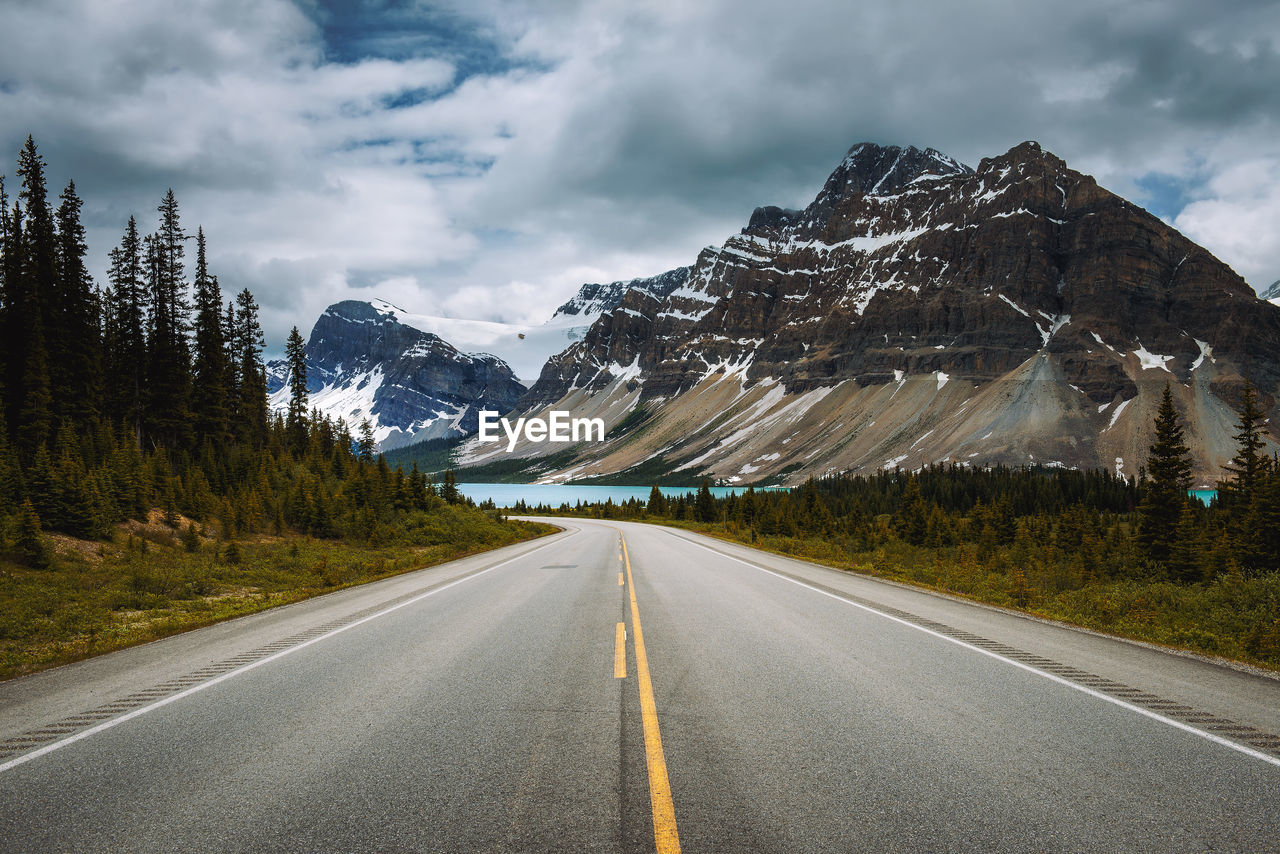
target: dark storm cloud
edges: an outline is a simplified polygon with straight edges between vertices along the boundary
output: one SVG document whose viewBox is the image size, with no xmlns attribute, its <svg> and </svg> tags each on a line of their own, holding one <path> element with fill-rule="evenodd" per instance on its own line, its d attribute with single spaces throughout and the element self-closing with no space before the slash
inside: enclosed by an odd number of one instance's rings
<svg viewBox="0 0 1280 854">
<path fill-rule="evenodd" d="M 89 205 L 91 247 L 101 263 L 131 210 L 149 227 L 159 195 L 174 186 L 189 222 L 203 222 L 224 281 L 259 292 L 270 337 L 278 341 L 294 321 L 307 326 L 328 301 L 377 294 L 421 312 L 540 320 L 581 281 L 647 275 L 692 260 L 698 249 L 740 228 L 755 205 L 805 205 L 849 147 L 860 140 L 935 147 L 971 164 L 1030 138 L 1174 222 L 1260 285 L 1280 275 L 1280 237 L 1259 226 L 1280 214 L 1280 149 L 1275 142 L 1280 103 L 1280 3 L 918 1 L 908 4 L 757 0 L 685 2 L 377 2 L 373 0 L 202 0 L 196 3 L 9 2 L 0 13 L 0 151 L 14 151 L 28 132 L 35 134 L 58 182 L 73 174 Z"/>
</svg>

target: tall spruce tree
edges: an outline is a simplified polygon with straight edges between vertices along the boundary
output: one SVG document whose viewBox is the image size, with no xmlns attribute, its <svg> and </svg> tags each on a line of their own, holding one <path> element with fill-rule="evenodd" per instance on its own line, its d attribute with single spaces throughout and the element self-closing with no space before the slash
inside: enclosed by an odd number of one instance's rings
<svg viewBox="0 0 1280 854">
<path fill-rule="evenodd" d="M 11 348 L 10 368 L 14 381 L 5 384 L 9 398 L 9 422 L 14 428 L 20 444 L 29 451 L 49 440 L 53 425 L 52 410 L 53 405 L 47 342 L 51 309 L 49 303 L 57 288 L 56 238 L 53 219 L 48 205 L 43 161 L 29 135 L 19 157 L 17 173 L 22 179 L 21 201 L 26 205 L 23 214 L 16 214 L 15 232 L 19 239 L 14 286 L 11 290 L 6 344 Z"/>
<path fill-rule="evenodd" d="M 221 316 L 222 332 L 226 373 L 227 409 L 231 434 L 235 433 L 234 426 L 238 411 L 240 383 L 240 349 L 237 343 L 238 331 L 234 298 L 228 300 Z"/>
<path fill-rule="evenodd" d="M 197 253 L 195 277 L 195 311 L 193 378 L 191 405 L 197 439 L 210 441 L 216 446 L 224 445 L 229 437 L 228 389 L 228 366 L 223 331 L 222 299 L 217 280 L 209 275 L 206 253 L 206 243 L 202 228 L 197 229 Z"/>
<path fill-rule="evenodd" d="M 286 417 L 286 428 L 290 443 L 295 450 L 302 450 L 307 444 L 307 420 L 309 395 L 307 387 L 307 377 L 305 344 L 296 326 L 291 329 L 286 344 L 286 357 L 289 371 L 288 378 L 290 397 Z"/>
<path fill-rule="evenodd" d="M 60 197 L 61 203 L 56 213 L 59 281 L 56 297 L 58 324 L 54 334 L 50 335 L 50 368 L 55 414 L 82 425 L 101 414 L 103 356 L 101 346 L 98 299 L 84 261 L 88 249 L 80 216 L 83 204 L 76 193 L 75 184 L 71 180 Z"/>
<path fill-rule="evenodd" d="M 1235 436 L 1238 451 L 1225 468 L 1232 478 L 1218 483 L 1219 499 L 1225 509 L 1237 520 L 1246 514 L 1256 499 L 1264 477 L 1269 469 L 1269 459 L 1262 451 L 1264 444 L 1265 415 L 1259 406 L 1256 391 L 1247 378 L 1240 397 L 1239 422 L 1236 426 L 1239 431 Z"/>
<path fill-rule="evenodd" d="M 157 209 L 161 216 L 160 229 L 145 240 L 151 303 L 149 314 L 147 430 L 153 443 L 176 449 L 190 447 L 192 434 L 190 405 L 192 382 L 188 335 L 189 313 L 184 276 L 185 235 L 182 231 L 176 198 L 170 188 Z"/>
<path fill-rule="evenodd" d="M 1147 481 L 1143 484 L 1144 494 L 1138 509 L 1138 539 L 1149 558 L 1162 565 L 1168 562 L 1186 506 L 1191 480 L 1192 464 L 1176 408 L 1173 402 L 1170 386 L 1167 382 L 1155 421 L 1155 440 L 1151 446 L 1146 466 Z"/>
<path fill-rule="evenodd" d="M 704 478 L 701 483 L 695 499 L 695 514 L 697 521 L 708 523 L 716 521 L 718 517 L 715 501 L 711 493 L 708 479 Z"/>
<path fill-rule="evenodd" d="M 259 446 L 265 442 L 269 423 L 266 400 L 265 368 L 262 358 L 265 341 L 258 317 L 259 308 L 251 292 L 246 287 L 236 298 L 237 307 L 235 344 L 239 377 L 237 400 L 235 405 L 237 439 Z"/>
<path fill-rule="evenodd" d="M 105 314 L 108 319 L 104 358 L 106 378 L 107 411 L 112 422 L 125 423 L 132 433 L 136 447 L 142 448 L 146 396 L 144 392 L 148 359 L 146 348 L 147 311 L 141 240 L 135 217 L 131 215 L 120 243 L 110 254 L 109 285 Z"/>
<path fill-rule="evenodd" d="M 9 268 L 14 245 L 11 239 L 11 218 L 8 206 L 8 195 L 5 186 L 5 176 L 0 174 L 0 332 L 7 331 L 7 309 L 9 290 Z M 5 347 L 0 345 L 0 419 L 4 416 L 6 410 L 4 390 L 4 383 L 8 378 L 8 359 L 10 355 Z M 6 440 L 8 432 L 7 427 L 3 431 Z"/>
</svg>

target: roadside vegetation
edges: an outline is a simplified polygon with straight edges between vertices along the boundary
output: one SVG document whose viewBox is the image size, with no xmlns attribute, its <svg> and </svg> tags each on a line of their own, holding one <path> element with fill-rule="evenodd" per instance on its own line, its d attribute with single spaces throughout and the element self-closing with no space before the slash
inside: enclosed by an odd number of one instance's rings
<svg viewBox="0 0 1280 854">
<path fill-rule="evenodd" d="M 110 537 L 90 541 L 57 535 L 43 537 L 49 563 L 38 569 L 10 560 L 0 560 L 0 679 L 5 679 L 355 585 L 445 562 L 550 532 L 549 526 L 504 520 L 494 511 L 462 505 L 407 513 L 369 540 L 320 538 L 290 532 L 284 535 L 262 534 L 223 539 L 217 524 L 204 527 L 181 515 L 167 524 L 161 511 L 153 510 L 148 521 L 131 520 L 116 527 Z"/>
<path fill-rule="evenodd" d="M 1188 496 L 1190 465 L 1177 412 L 1167 392 L 1156 422 L 1156 439 L 1141 477 L 1126 480 L 1105 472 L 938 466 L 916 472 L 890 471 L 871 477 L 841 476 L 812 480 L 791 491 L 757 491 L 716 499 L 705 482 L 698 491 L 668 499 L 655 487 L 648 500 L 559 507 L 516 507 L 517 511 L 650 521 L 673 525 L 859 573 L 910 583 L 1135 639 L 1280 669 L 1280 465 L 1261 453 L 1263 420 L 1252 388 L 1246 387 L 1241 403 L 1238 448 L 1210 507 Z"/>
<path fill-rule="evenodd" d="M 269 412 L 257 303 L 247 289 L 226 302 L 206 259 L 206 235 L 185 229 L 172 189 L 159 202 L 157 229 L 144 236 L 131 216 L 114 251 L 106 287 L 95 287 L 85 267 L 85 233 L 74 183 L 67 184 L 55 211 L 46 191 L 44 162 L 30 137 L 19 155 L 13 204 L 0 175 L 0 637 L 0 679 L 301 598 L 536 536 L 550 528 L 505 520 L 495 509 L 470 507 L 447 470 L 439 482 L 414 468 L 394 470 L 378 455 L 370 424 L 348 425 L 309 409 L 304 342 L 295 327 L 288 341 L 288 408 L 283 416 Z M 187 278 L 187 242 L 196 249 L 191 278 Z"/>
</svg>

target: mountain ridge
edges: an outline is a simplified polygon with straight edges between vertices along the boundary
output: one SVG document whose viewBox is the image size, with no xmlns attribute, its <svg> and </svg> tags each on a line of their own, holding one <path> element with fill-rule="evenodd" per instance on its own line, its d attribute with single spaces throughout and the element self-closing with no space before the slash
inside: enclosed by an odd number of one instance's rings
<svg viewBox="0 0 1280 854">
<path fill-rule="evenodd" d="M 1146 211 L 1098 186 L 1032 141 L 970 168 L 934 151 L 863 144 L 853 147 L 804 211 L 758 207 L 742 232 L 700 253 L 687 282 L 662 298 L 630 291 L 576 343 L 550 359 L 519 407 L 530 415 L 551 407 L 604 418 L 611 427 L 642 418 L 645 426 L 586 449 L 554 478 L 602 475 L 646 464 L 694 470 L 733 482 L 934 463 L 1102 466 L 1133 474 L 1145 459 L 1145 438 L 1164 379 L 1173 382 L 1197 450 L 1196 477 L 1210 480 L 1230 453 L 1234 403 L 1248 373 L 1271 408 L 1280 384 L 1280 315 L 1224 263 Z M 477 464 L 495 457 L 492 451 L 470 444 L 462 460 Z M 536 456 L 550 449 L 527 445 L 516 452 Z"/>
<path fill-rule="evenodd" d="M 343 418 L 354 433 L 364 419 L 370 420 L 378 446 L 384 449 L 426 439 L 461 437 L 477 430 L 479 409 L 509 410 L 525 391 L 505 362 L 490 354 L 464 354 L 439 336 L 401 323 L 390 304 L 348 300 L 330 305 L 314 324 L 306 345 L 307 383 L 311 405 L 332 418 Z M 287 373 L 279 362 L 273 363 L 268 385 L 270 406 L 279 412 L 288 407 Z"/>
</svg>

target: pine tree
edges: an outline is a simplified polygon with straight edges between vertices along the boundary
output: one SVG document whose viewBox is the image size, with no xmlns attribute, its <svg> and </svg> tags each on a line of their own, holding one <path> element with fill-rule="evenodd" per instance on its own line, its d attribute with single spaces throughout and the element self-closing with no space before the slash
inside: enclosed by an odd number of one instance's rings
<svg viewBox="0 0 1280 854">
<path fill-rule="evenodd" d="M 1265 416 L 1258 404 L 1256 392 L 1251 382 L 1246 380 L 1241 396 L 1238 428 L 1240 432 L 1235 435 L 1238 447 L 1237 453 L 1224 469 L 1232 476 L 1232 480 L 1219 482 L 1218 487 L 1219 498 L 1224 508 L 1236 515 L 1243 515 L 1254 501 L 1262 479 L 1268 468 L 1268 458 L 1262 453 Z"/>
<path fill-rule="evenodd" d="M 286 342 L 286 356 L 289 370 L 288 381 L 290 396 L 286 418 L 286 428 L 290 442 L 295 450 L 301 450 L 307 443 L 307 422 L 308 402 L 307 375 L 305 345 L 298 329 L 294 325 Z"/>
<path fill-rule="evenodd" d="M 238 392 L 235 406 L 237 439 L 261 447 L 266 441 L 268 422 L 265 371 L 262 356 L 265 341 L 258 319 L 259 308 L 250 290 L 244 289 L 237 297 L 236 329 L 235 344 L 239 377 Z"/>
<path fill-rule="evenodd" d="M 708 523 L 717 521 L 718 515 L 714 498 L 710 491 L 709 482 L 705 477 L 701 483 L 694 502 L 694 510 L 697 521 Z"/>
<path fill-rule="evenodd" d="M 452 469 L 446 469 L 443 476 L 443 480 L 440 487 L 440 496 L 447 504 L 460 504 L 463 498 L 457 488 L 455 475 Z M 385 458 L 380 457 L 378 462 L 383 463 Z"/>
<path fill-rule="evenodd" d="M 49 337 L 51 383 L 53 391 L 55 415 L 83 423 L 101 414 L 103 360 L 99 327 L 99 303 L 83 258 L 88 248 L 85 242 L 85 231 L 80 219 L 83 204 L 77 195 L 73 180 L 63 192 L 57 213 L 58 287 L 56 296 L 58 324 Z"/>
<path fill-rule="evenodd" d="M 1169 558 L 1186 504 L 1191 481 L 1192 464 L 1184 438 L 1184 432 L 1172 400 L 1171 387 L 1167 382 L 1155 421 L 1155 439 L 1150 448 L 1146 469 L 1148 480 L 1143 483 L 1144 495 L 1138 509 L 1138 539 L 1149 559 L 1164 565 Z"/>
<path fill-rule="evenodd" d="M 4 176 L 0 174 L 0 334 L 8 336 L 12 325 L 16 322 L 13 318 L 13 307 L 18 288 L 18 278 L 20 274 L 20 235 L 15 232 L 15 224 L 20 223 L 21 213 L 17 208 L 11 213 L 8 205 L 9 199 L 4 180 Z M 8 417 L 13 411 L 8 395 L 5 391 L 5 384 L 13 380 L 11 370 L 14 351 L 7 340 L 0 342 L 0 415 Z"/>
<path fill-rule="evenodd" d="M 362 420 L 360 427 L 360 437 L 357 446 L 359 459 L 366 462 L 372 462 L 376 449 L 376 444 L 371 423 L 367 418 Z"/>
<path fill-rule="evenodd" d="M 202 228 L 198 228 L 195 285 L 196 315 L 195 322 L 192 397 L 192 415 L 197 439 L 211 441 L 216 448 L 224 445 L 229 438 L 228 387 L 228 369 L 223 330 L 222 299 L 217 279 L 209 276 L 206 255 L 206 243 Z"/>
<path fill-rule="evenodd" d="M 44 162 L 36 150 L 33 138 L 29 136 L 20 154 L 17 173 L 22 179 L 20 198 L 25 204 L 25 210 L 16 205 L 10 226 L 15 253 L 6 275 L 6 345 L 9 351 L 7 362 L 10 374 L 5 383 L 8 421 L 24 449 L 30 451 L 48 439 L 53 426 L 52 409 L 53 403 L 46 336 L 49 330 L 50 301 L 57 288 L 56 244 L 53 219 L 48 206 L 44 174 Z"/>
<path fill-rule="evenodd" d="M 232 434 L 236 433 L 234 427 L 238 414 L 238 409 L 241 379 L 240 370 L 240 349 L 238 345 L 238 325 L 234 299 L 229 299 L 226 304 L 221 319 L 222 336 L 224 347 L 224 362 L 226 370 L 226 389 L 227 397 L 226 404 L 229 421 L 228 426 Z M 215 285 L 218 280 L 214 277 Z"/>
<path fill-rule="evenodd" d="M 38 569 L 48 568 L 51 563 L 49 552 L 42 536 L 40 519 L 31 501 L 25 500 L 22 505 L 18 519 L 16 550 L 20 559 L 28 566 Z"/>
<path fill-rule="evenodd" d="M 182 271 L 181 254 L 183 248 L 179 237 L 174 245 L 168 245 L 171 239 L 162 232 L 148 236 L 145 242 L 151 304 L 149 314 L 149 338 L 147 348 L 147 432 L 154 443 L 174 450 L 190 446 L 191 426 L 190 402 L 191 382 L 189 347 L 186 336 L 186 319 L 185 284 L 179 277 Z M 173 219 L 164 230 L 172 232 L 176 225 L 176 207 L 170 210 L 161 205 L 166 219 Z M 171 190 L 166 202 L 173 197 Z M 177 261 L 171 256 L 178 252 Z"/>
<path fill-rule="evenodd" d="M 141 241 L 134 216 L 130 217 L 120 244 L 111 251 L 109 277 L 111 287 L 108 293 L 105 314 L 108 320 L 104 359 L 106 365 L 107 411 L 112 420 L 126 423 L 133 432 L 135 446 L 142 448 L 147 356 L 146 347 L 146 307 Z"/>
<path fill-rule="evenodd" d="M 662 517 L 667 515 L 668 509 L 666 498 L 659 487 L 655 485 L 651 487 L 646 509 L 647 513 L 652 516 Z"/>
</svg>

